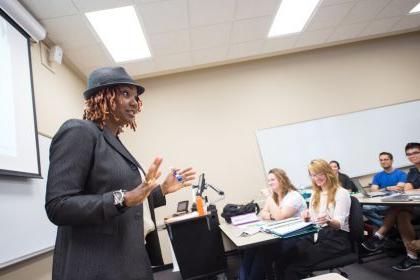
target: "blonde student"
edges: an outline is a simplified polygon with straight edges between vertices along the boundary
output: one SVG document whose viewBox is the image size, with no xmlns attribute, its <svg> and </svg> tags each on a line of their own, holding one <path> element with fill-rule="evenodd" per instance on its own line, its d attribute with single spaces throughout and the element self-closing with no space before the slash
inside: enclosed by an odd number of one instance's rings
<svg viewBox="0 0 420 280">
<path fill-rule="evenodd" d="M 289 280 L 305 278 L 310 272 L 313 266 L 322 261 L 339 256 L 350 251 L 351 247 L 349 239 L 349 225 L 348 221 L 351 202 L 350 196 L 348 191 L 340 186 L 337 177 L 326 160 L 317 159 L 310 162 L 308 169 L 312 184 L 312 195 L 310 201 L 309 210 L 302 213 L 302 218 L 315 222 L 321 228 L 315 241 L 313 236 L 308 236 L 298 243 L 298 247 L 287 259 L 289 262 L 284 272 L 284 278 Z"/>
</svg>

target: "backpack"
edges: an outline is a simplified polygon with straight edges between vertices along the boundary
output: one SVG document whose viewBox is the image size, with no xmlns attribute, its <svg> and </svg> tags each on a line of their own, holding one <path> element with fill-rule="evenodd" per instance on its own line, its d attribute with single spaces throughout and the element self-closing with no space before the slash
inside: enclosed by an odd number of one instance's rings
<svg viewBox="0 0 420 280">
<path fill-rule="evenodd" d="M 258 204 L 253 201 L 250 202 L 244 205 L 238 204 L 227 204 L 223 209 L 221 216 L 225 219 L 227 223 L 231 223 L 231 217 L 245 214 L 250 213 L 254 213 L 255 211 L 257 215 L 258 214 L 260 210 Z"/>
</svg>

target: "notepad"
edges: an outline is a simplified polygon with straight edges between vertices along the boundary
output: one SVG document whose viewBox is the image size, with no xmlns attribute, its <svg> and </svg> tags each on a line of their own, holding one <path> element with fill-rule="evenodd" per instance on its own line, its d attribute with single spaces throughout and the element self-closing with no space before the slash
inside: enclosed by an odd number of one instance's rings
<svg viewBox="0 0 420 280">
<path fill-rule="evenodd" d="M 240 215 L 231 217 L 231 220 L 232 224 L 236 226 L 236 225 L 247 224 L 253 222 L 260 220 L 259 219 L 256 214 L 257 213 L 248 213 L 246 214 Z"/>
</svg>

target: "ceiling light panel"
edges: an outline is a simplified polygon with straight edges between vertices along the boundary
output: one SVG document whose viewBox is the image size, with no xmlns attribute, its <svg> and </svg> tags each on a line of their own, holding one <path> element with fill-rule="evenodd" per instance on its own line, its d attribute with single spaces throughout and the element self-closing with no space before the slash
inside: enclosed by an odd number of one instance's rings
<svg viewBox="0 0 420 280">
<path fill-rule="evenodd" d="M 310 18 L 318 4 L 321 0 L 283 0 L 280 5 L 270 29 L 268 37 L 273 37 L 295 33 L 301 32 Z"/>
<path fill-rule="evenodd" d="M 111 55 L 115 62 L 121 62 L 146 58 L 151 56 L 150 50 L 135 10 L 133 6 L 126 6 L 117 8 L 97 11 L 85 13 L 85 14 L 95 31 L 98 35 Z"/>
<path fill-rule="evenodd" d="M 420 13 L 420 2 L 408 13 L 411 14 Z"/>
</svg>

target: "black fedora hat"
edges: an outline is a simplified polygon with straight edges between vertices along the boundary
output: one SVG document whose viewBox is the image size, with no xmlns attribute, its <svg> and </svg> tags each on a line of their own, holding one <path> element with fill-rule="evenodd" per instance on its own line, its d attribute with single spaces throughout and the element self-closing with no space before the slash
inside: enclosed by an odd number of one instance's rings
<svg viewBox="0 0 420 280">
<path fill-rule="evenodd" d="M 131 78 L 128 74 L 123 67 L 104 67 L 94 70 L 90 75 L 87 84 L 87 88 L 83 95 L 86 100 L 92 97 L 102 89 L 107 87 L 119 85 L 133 85 L 137 87 L 138 95 L 142 94 L 145 89 L 138 83 Z"/>
</svg>

